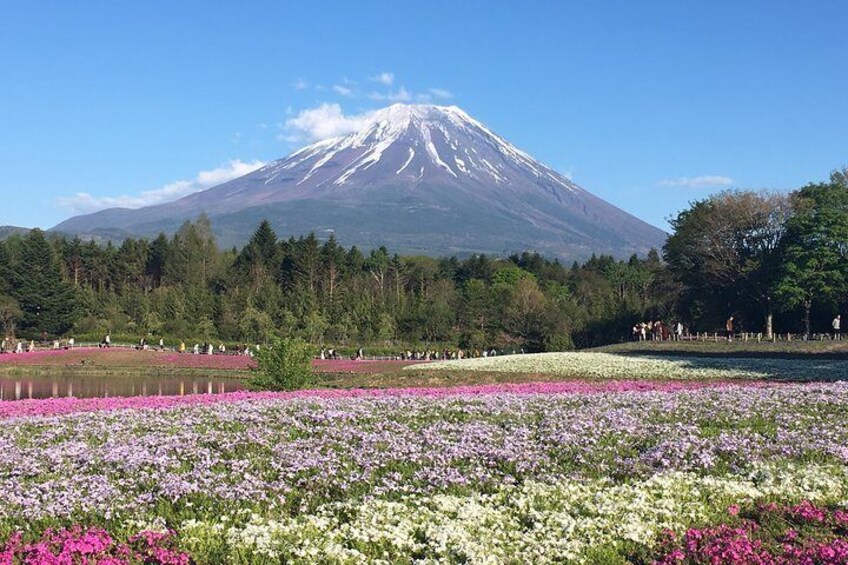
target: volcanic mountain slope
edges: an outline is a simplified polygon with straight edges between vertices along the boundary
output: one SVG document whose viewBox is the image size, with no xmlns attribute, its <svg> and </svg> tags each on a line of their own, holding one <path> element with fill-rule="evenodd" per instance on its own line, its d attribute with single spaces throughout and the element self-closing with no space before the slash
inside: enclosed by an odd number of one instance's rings
<svg viewBox="0 0 848 565">
<path fill-rule="evenodd" d="M 135 236 L 175 230 L 184 221 L 206 213 L 223 245 L 245 243 L 260 220 L 267 217 L 281 237 L 315 232 L 321 238 L 333 232 L 342 243 L 367 248 L 385 245 L 392 251 L 433 255 L 485 253 L 500 254 L 529 250 L 566 259 L 580 259 L 599 252 L 624 257 L 662 245 L 667 234 L 596 197 L 504 140 L 457 107 L 397 104 L 375 112 L 359 131 L 309 145 L 248 175 L 167 204 L 137 209 L 111 209 L 70 219 L 53 228 L 60 232 L 89 234 L 122 232 Z"/>
</svg>

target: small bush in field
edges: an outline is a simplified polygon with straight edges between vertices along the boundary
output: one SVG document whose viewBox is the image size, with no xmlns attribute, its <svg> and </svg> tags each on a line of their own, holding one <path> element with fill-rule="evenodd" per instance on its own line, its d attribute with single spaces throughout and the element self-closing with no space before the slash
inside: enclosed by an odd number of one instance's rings
<svg viewBox="0 0 848 565">
<path fill-rule="evenodd" d="M 314 353 L 312 347 L 301 339 L 293 339 L 274 339 L 270 346 L 260 349 L 257 355 L 258 369 L 248 380 L 249 387 L 255 390 L 270 390 L 275 391 L 304 389 L 313 383 L 313 376 L 311 364 Z"/>
</svg>

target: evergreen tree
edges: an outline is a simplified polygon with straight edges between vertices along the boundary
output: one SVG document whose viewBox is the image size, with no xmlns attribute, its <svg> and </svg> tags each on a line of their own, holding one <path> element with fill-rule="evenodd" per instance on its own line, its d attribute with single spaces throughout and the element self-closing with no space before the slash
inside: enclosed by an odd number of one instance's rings
<svg viewBox="0 0 848 565">
<path fill-rule="evenodd" d="M 22 312 L 20 328 L 25 334 L 34 337 L 44 332 L 51 336 L 63 335 L 72 327 L 76 318 L 76 306 L 73 288 L 63 279 L 61 269 L 52 247 L 41 230 L 34 229 L 22 241 L 19 260 L 20 267 L 15 274 L 13 297 L 17 299 Z"/>
</svg>

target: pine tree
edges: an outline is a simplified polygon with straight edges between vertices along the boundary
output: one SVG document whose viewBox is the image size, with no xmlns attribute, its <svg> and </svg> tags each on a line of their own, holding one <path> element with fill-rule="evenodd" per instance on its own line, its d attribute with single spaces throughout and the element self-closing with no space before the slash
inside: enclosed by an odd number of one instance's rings
<svg viewBox="0 0 848 565">
<path fill-rule="evenodd" d="M 76 312 L 75 295 L 72 286 L 63 280 L 60 266 L 53 249 L 42 231 L 35 229 L 22 240 L 19 261 L 22 268 L 18 269 L 13 279 L 13 295 L 18 301 L 23 314 L 21 328 L 24 333 L 31 336 L 36 336 L 45 332 L 49 335 L 54 336 L 65 334 L 74 324 Z"/>
</svg>

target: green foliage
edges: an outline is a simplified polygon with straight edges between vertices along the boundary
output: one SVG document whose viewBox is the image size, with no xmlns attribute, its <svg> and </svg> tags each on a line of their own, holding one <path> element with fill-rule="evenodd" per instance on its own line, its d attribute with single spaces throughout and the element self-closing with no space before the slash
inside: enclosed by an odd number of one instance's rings
<svg viewBox="0 0 848 565">
<path fill-rule="evenodd" d="M 665 245 L 664 252 L 670 271 L 686 288 L 680 301 L 687 318 L 705 331 L 722 325 L 728 315 L 733 314 L 741 321 L 746 321 L 750 329 L 762 329 L 761 323 L 771 312 L 775 281 L 774 272 L 780 256 L 780 247 L 792 203 L 783 195 L 745 191 L 726 191 L 696 202 L 670 221 L 674 232 Z"/>
<path fill-rule="evenodd" d="M 3 331 L 3 336 L 14 336 L 17 321 L 21 319 L 23 313 L 17 300 L 9 296 L 0 295 L 0 325 Z"/>
<path fill-rule="evenodd" d="M 273 327 L 273 321 L 268 314 L 253 307 L 248 307 L 244 314 L 239 322 L 239 335 L 243 339 L 253 343 L 267 343 L 271 331 Z"/>
<path fill-rule="evenodd" d="M 814 301 L 833 304 L 848 293 L 848 186 L 844 172 L 831 174 L 830 182 L 807 185 L 794 195 L 795 213 L 788 223 L 782 251 L 781 275 L 777 285 L 777 295 L 788 307 L 803 305 L 805 335 L 811 334 L 810 313 Z"/>
<path fill-rule="evenodd" d="M 33 337 L 45 332 L 48 336 L 62 335 L 72 327 L 77 315 L 74 289 L 63 278 L 54 250 L 46 238 L 44 233 L 36 229 L 21 240 L 18 258 L 12 268 L 12 295 L 18 302 L 22 311 L 20 327 L 24 334 Z"/>
<path fill-rule="evenodd" d="M 310 345 L 298 338 L 274 338 L 268 347 L 261 347 L 257 354 L 258 370 L 251 375 L 248 384 L 253 390 L 270 390 L 274 391 L 303 389 L 311 385 L 313 381 L 311 362 L 314 356 L 314 350 Z"/>
<path fill-rule="evenodd" d="M 149 333 L 177 340 L 263 343 L 274 335 L 299 338 L 339 349 L 364 345 L 396 353 L 402 348 L 508 347 L 535 350 L 608 343 L 627 336 L 632 317 L 670 309 L 658 283 L 664 273 L 657 259 L 635 257 L 626 263 L 602 255 L 573 270 L 531 252 L 499 259 L 480 255 L 461 260 L 456 258 L 400 257 L 381 247 L 364 254 L 356 248 L 344 249 L 332 236 L 324 242 L 313 235 L 280 241 L 267 221 L 260 224 L 250 241 L 241 249 L 221 250 L 216 247 L 208 218 L 201 217 L 195 222 L 186 222 L 171 238 L 161 234 L 151 241 L 130 238 L 115 246 L 40 234 L 42 258 L 23 254 L 32 245 L 19 235 L 0 244 L 0 273 L 0 293 L 16 298 L 27 315 L 21 293 L 50 287 L 73 293 L 80 308 L 70 316 L 62 313 L 63 304 L 42 303 L 41 317 L 65 316 L 64 332 L 98 335 L 106 331 L 138 338 Z M 31 265 L 51 265 L 52 281 L 43 281 L 26 291 L 27 281 L 16 273 L 25 272 Z M 38 328 L 27 326 L 27 332 L 37 337 Z"/>
</svg>

